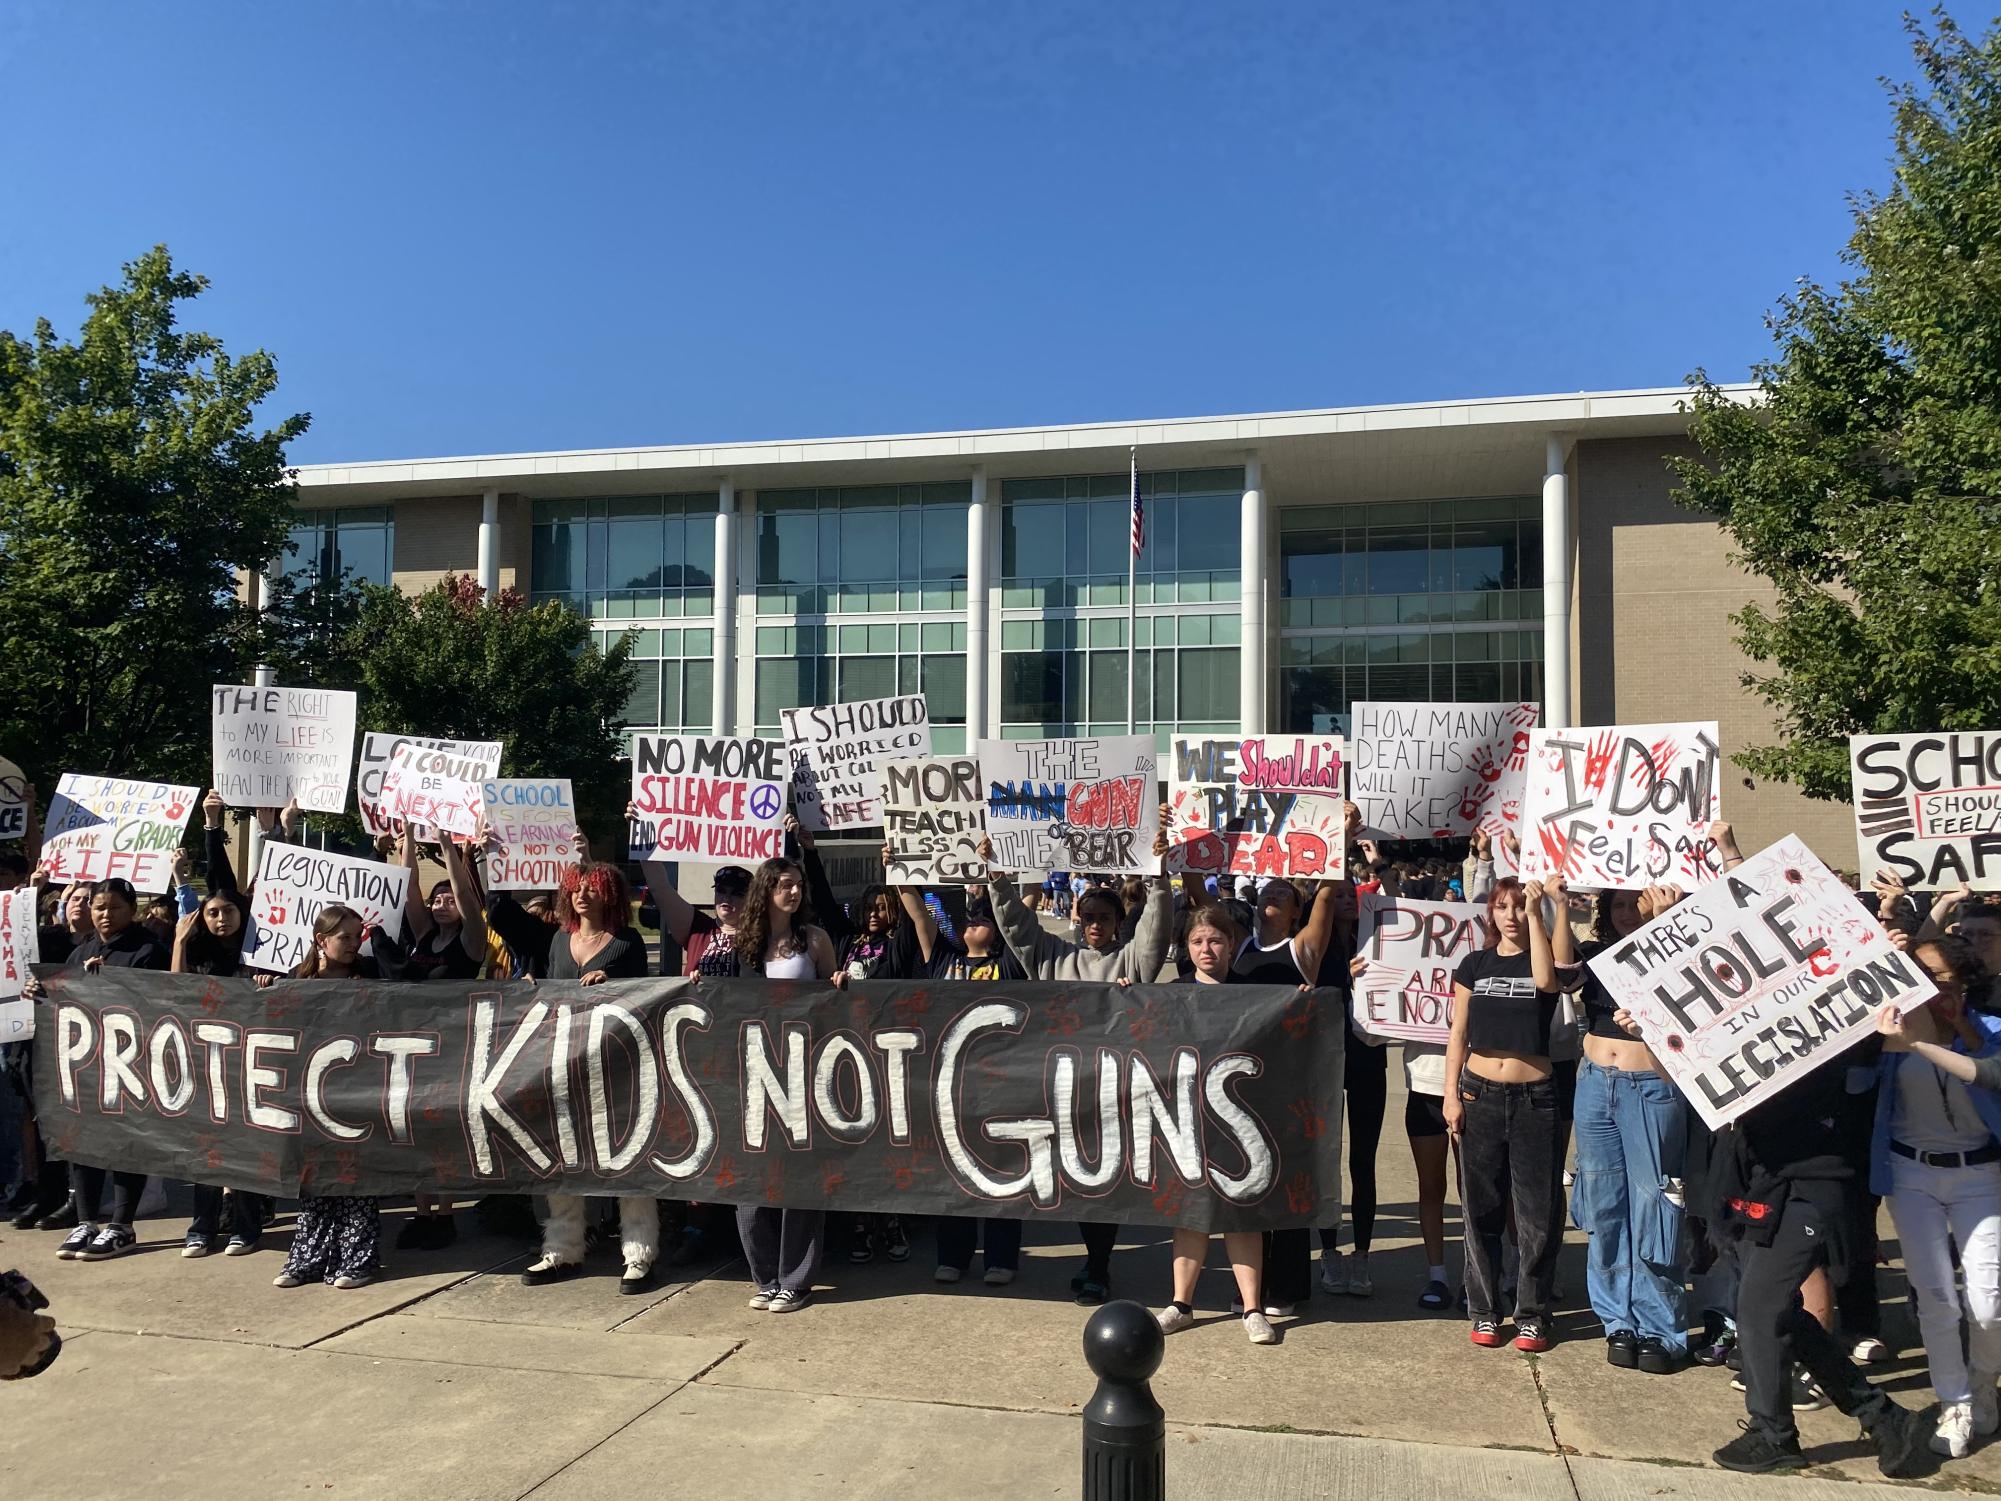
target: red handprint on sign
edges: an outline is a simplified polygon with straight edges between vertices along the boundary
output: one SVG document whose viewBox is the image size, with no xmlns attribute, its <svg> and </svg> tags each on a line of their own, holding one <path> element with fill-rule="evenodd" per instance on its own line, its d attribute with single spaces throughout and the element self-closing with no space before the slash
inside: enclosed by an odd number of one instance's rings
<svg viewBox="0 0 2001 1501">
<path fill-rule="evenodd" d="M 1289 1109 L 1293 1117 L 1300 1123 L 1302 1139 L 1309 1142 L 1319 1139 L 1325 1132 L 1325 1117 L 1317 1110 L 1311 1100 L 1302 1099 L 1293 1102 Z"/>
<path fill-rule="evenodd" d="M 1609 731 L 1596 736 L 1587 750 L 1584 777 L 1585 786 L 1594 792 L 1602 791 L 1606 784 L 1617 747 L 1617 736 Z"/>
</svg>

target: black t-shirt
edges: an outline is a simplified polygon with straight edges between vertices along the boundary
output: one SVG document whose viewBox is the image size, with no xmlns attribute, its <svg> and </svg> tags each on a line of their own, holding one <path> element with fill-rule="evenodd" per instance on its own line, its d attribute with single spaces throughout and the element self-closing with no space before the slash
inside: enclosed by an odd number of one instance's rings
<svg viewBox="0 0 2001 1501">
<path fill-rule="evenodd" d="M 841 950 L 838 967 L 857 980 L 881 980 L 907 978 L 919 972 L 922 965 L 913 925 L 905 915 L 889 930 L 872 936 L 863 931 L 856 932 L 847 939 Z"/>
<path fill-rule="evenodd" d="M 1467 1046 L 1474 1052 L 1504 1052 L 1543 1057 L 1549 1056 L 1551 1028 L 1559 1000 L 1557 993 L 1536 989 L 1531 958 L 1527 951 L 1505 956 L 1493 947 L 1473 951 L 1463 959 L 1455 975 L 1455 982 L 1468 988 L 1472 996 L 1467 1015 Z"/>
<path fill-rule="evenodd" d="M 623 926 L 581 966 L 573 956 L 571 946 L 572 934 L 557 929 L 549 949 L 547 970 L 549 979 L 575 979 L 586 973 L 603 971 L 609 979 L 642 978 L 648 973 L 648 954 L 645 940 L 638 930 Z"/>
<path fill-rule="evenodd" d="M 454 933 L 449 941 L 440 945 L 440 931 L 434 928 L 423 940 L 411 949 L 403 963 L 403 979 L 416 982 L 437 978 L 451 980 L 469 980 L 479 978 L 483 962 L 466 954 L 459 933 Z"/>
<path fill-rule="evenodd" d="M 1613 945 L 1597 940 L 1587 940 L 1578 946 L 1577 962 L 1584 970 L 1583 983 L 1577 994 L 1586 1014 L 1586 1034 L 1622 1042 L 1634 1040 L 1613 1019 L 1619 1006 L 1595 974 L 1588 967 L 1590 960 L 1606 952 Z"/>
<path fill-rule="evenodd" d="M 1025 978 L 1025 972 L 1010 950 L 1003 944 L 998 952 L 977 958 L 969 956 L 961 943 L 945 936 L 941 931 L 935 944 L 932 959 L 928 969 L 928 978 L 945 980 L 986 981 L 1015 981 Z"/>
<path fill-rule="evenodd" d="M 81 969 L 89 958 L 101 958 L 105 966 L 160 970 L 169 969 L 171 950 L 142 923 L 135 921 L 109 939 L 103 939 L 93 933 L 74 948 L 63 962 L 66 967 Z"/>
<path fill-rule="evenodd" d="M 76 941 L 65 926 L 58 924 L 38 927 L 37 940 L 40 962 L 50 964 L 63 964 L 76 946 Z"/>
</svg>

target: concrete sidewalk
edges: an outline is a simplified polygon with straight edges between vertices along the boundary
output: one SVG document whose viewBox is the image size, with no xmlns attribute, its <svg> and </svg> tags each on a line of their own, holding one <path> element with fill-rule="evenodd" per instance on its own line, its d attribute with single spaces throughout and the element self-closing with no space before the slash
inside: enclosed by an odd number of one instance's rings
<svg viewBox="0 0 2001 1501">
<path fill-rule="evenodd" d="M 0 1231 L 0 1266 L 20 1266 L 48 1292 L 69 1345 L 50 1373 L 0 1390 L 0 1495 L 41 1496 L 82 1491 L 165 1497 L 314 1490 L 367 1497 L 587 1498 L 637 1484 L 642 1494 L 914 1498 L 1075 1496 L 1080 1465 L 1077 1412 L 1093 1388 L 1067 1283 L 1080 1255 L 1066 1226 L 1032 1228 L 1020 1278 L 1009 1288 L 933 1284 L 928 1230 L 907 1264 L 829 1265 L 814 1305 L 784 1318 L 749 1311 L 742 1264 L 721 1254 L 644 1297 L 620 1297 L 613 1257 L 593 1261 L 590 1277 L 545 1289 L 520 1286 L 525 1244 L 472 1234 L 444 1253 L 387 1253 L 389 1276 L 366 1290 L 273 1289 L 286 1220 L 256 1257 L 181 1260 L 179 1219 L 142 1224 L 142 1251 L 103 1265 L 56 1261 L 57 1235 Z M 1695 1369 L 1670 1378 L 1610 1369 L 1583 1298 L 1582 1239 L 1566 1247 L 1558 1347 L 1538 1358 L 1471 1348 L 1461 1319 L 1421 1314 L 1413 1302 L 1424 1276 L 1396 1090 L 1380 1157 L 1383 1179 L 1371 1301 L 1317 1295 L 1273 1348 L 1252 1348 L 1229 1315 L 1227 1271 L 1205 1274 L 1198 1327 L 1171 1338 L 1155 1390 L 1170 1419 L 1169 1480 L 1176 1496 L 1271 1498 L 1343 1496 L 1683 1497 L 1727 1501 L 1783 1482 L 1730 1476 L 1707 1465 L 1744 1413 L 1724 1371 Z M 1813 1469 L 1781 1494 L 1857 1498 L 1877 1474 L 1852 1422 L 1826 1411 L 1801 1418 Z M 1903 1355 L 1876 1373 L 1910 1406 L 1931 1403 L 1899 1272 L 1885 1276 L 1887 1336 Z M 1115 1293 L 1158 1305 L 1167 1288 L 1166 1235 L 1134 1228 L 1115 1259 Z M 1943 1466 L 1927 1484 L 1939 1489 L 2001 1490 L 2001 1444 Z"/>
</svg>

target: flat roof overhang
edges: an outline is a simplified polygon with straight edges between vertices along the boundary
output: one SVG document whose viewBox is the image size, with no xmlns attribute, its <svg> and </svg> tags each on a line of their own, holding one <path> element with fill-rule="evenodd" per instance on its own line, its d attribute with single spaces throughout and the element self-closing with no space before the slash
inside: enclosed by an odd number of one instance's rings
<svg viewBox="0 0 2001 1501">
<path fill-rule="evenodd" d="M 1680 438 L 1687 428 L 1685 387 L 1646 390 L 1530 396 L 1212 417 L 880 436 L 677 445 L 308 465 L 298 467 L 302 504 L 341 505 L 497 491 L 553 498 L 707 490 L 726 478 L 742 489 L 963 480 L 972 465 L 982 465 L 989 480 L 1120 471 L 1136 445 L 1142 470 L 1225 467 L 1259 454 L 1264 488 L 1275 503 L 1427 498 L 1528 493 L 1540 488 L 1546 439 Z M 1732 396 L 1749 402 L 1755 386 L 1725 387 Z"/>
</svg>

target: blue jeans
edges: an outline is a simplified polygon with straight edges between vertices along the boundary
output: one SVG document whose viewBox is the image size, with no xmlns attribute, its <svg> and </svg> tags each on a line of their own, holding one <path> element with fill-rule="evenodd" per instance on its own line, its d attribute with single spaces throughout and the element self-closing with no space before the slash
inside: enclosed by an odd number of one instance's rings
<svg viewBox="0 0 2001 1501">
<path fill-rule="evenodd" d="M 1684 1210 L 1666 1199 L 1667 1180 L 1682 1178 L 1687 1128 L 1687 1103 L 1673 1085 L 1654 1072 L 1607 1069 L 1588 1060 L 1581 1062 L 1577 1084 L 1574 1127 L 1577 1157 L 1572 1205 L 1573 1222 L 1589 1231 L 1587 1289 L 1592 1308 L 1608 1334 L 1624 1330 L 1660 1340 L 1672 1353 L 1685 1354 L 1687 1346 L 1686 1264 L 1683 1243 Z"/>
</svg>

